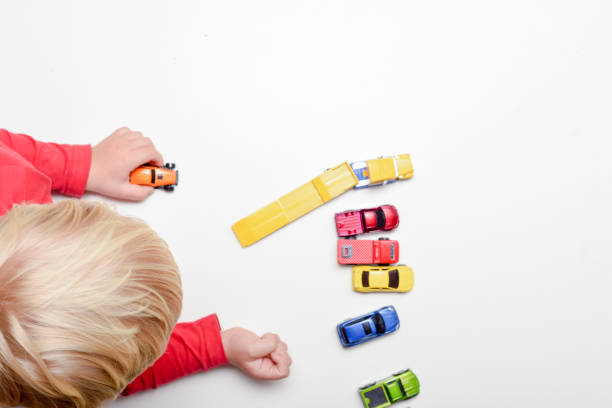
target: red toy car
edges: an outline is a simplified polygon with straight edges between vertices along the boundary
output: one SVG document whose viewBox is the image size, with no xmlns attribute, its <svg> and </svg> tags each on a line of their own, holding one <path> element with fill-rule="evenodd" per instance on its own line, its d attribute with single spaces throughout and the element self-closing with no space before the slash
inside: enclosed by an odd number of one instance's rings
<svg viewBox="0 0 612 408">
<path fill-rule="evenodd" d="M 343 237 L 352 236 L 372 231 L 379 230 L 389 231 L 397 227 L 399 223 L 399 215 L 397 209 L 392 205 L 384 205 L 379 207 L 366 209 L 345 211 L 345 212 L 335 214 L 335 219 L 338 237 Z"/>
<path fill-rule="evenodd" d="M 398 262 L 399 258 L 399 245 L 398 241 L 392 240 L 385 238 L 379 238 L 379 240 L 338 239 L 338 264 L 389 264 Z"/>
</svg>

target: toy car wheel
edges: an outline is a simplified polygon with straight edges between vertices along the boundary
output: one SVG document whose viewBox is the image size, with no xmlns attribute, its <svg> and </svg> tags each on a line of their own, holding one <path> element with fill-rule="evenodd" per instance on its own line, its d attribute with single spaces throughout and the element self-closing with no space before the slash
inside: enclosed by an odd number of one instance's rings
<svg viewBox="0 0 612 408">
<path fill-rule="evenodd" d="M 392 376 L 398 376 L 404 373 L 411 371 L 410 369 L 405 369 L 405 370 L 395 373 L 392 374 Z"/>
<path fill-rule="evenodd" d="M 382 237 L 378 238 L 378 240 L 389 240 L 389 238 L 387 237 Z"/>
<path fill-rule="evenodd" d="M 168 169 L 174 169 L 175 167 L 175 163 L 166 163 L 165 167 Z"/>
<path fill-rule="evenodd" d="M 372 386 L 376 384 L 376 382 L 373 382 L 369 383 L 359 388 L 361 389 L 365 389 Z"/>
<path fill-rule="evenodd" d="M 164 186 L 164 190 L 169 191 L 174 191 L 174 186 L 170 185 L 166 185 L 168 186 Z"/>
</svg>

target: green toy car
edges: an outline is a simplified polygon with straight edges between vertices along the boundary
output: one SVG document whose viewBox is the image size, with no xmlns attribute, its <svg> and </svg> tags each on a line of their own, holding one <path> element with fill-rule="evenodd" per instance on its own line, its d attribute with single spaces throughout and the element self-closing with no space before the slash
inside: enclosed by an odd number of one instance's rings
<svg viewBox="0 0 612 408">
<path fill-rule="evenodd" d="M 407 369 L 391 376 L 380 381 L 363 386 L 359 390 L 360 395 L 366 408 L 380 408 L 387 407 L 394 403 L 401 401 L 406 400 L 415 396 L 419 393 L 420 385 L 417 377 L 411 370 Z"/>
</svg>

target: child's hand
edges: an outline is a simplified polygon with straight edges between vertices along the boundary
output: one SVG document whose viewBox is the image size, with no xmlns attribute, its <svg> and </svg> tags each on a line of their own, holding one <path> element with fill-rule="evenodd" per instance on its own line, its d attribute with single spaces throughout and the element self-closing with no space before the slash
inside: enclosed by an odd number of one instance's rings
<svg viewBox="0 0 612 408">
<path fill-rule="evenodd" d="M 92 149 L 92 158 L 89 176 L 87 183 L 86 190 L 114 198 L 136 201 L 143 200 L 155 190 L 151 187 L 129 184 L 129 175 L 132 170 L 145 163 L 152 162 L 156 165 L 163 166 L 163 157 L 156 149 L 150 139 L 145 137 L 139 132 L 135 132 L 126 127 L 122 127 L 96 145 Z"/>
<path fill-rule="evenodd" d="M 287 351 L 287 345 L 279 339 L 278 335 L 267 333 L 260 337 L 250 331 L 236 327 L 221 332 L 221 336 L 223 345 L 227 359 L 231 364 L 236 366 L 254 378 L 269 380 L 283 379 L 289 375 L 289 367 L 292 361 Z"/>
</svg>

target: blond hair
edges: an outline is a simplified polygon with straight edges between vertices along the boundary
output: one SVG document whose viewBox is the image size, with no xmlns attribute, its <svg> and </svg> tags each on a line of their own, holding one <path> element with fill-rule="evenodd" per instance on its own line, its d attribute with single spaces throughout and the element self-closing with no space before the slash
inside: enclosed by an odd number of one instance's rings
<svg viewBox="0 0 612 408">
<path fill-rule="evenodd" d="M 119 392 L 163 353 L 180 312 L 182 297 L 178 268 L 165 242 L 142 221 L 120 215 L 104 204 L 75 200 L 68 200 L 53 204 L 16 206 L 0 219 L 0 405 L 54 408 L 72 407 L 81 408 L 97 407 L 104 401 L 116 397 Z"/>
</svg>

